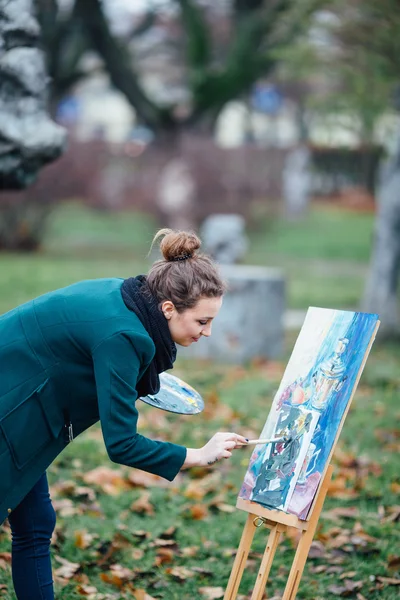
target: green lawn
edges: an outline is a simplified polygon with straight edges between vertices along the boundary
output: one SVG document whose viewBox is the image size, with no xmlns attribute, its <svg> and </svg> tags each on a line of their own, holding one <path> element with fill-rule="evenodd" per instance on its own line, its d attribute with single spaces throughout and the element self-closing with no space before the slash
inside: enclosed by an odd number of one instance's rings
<svg viewBox="0 0 400 600">
<path fill-rule="evenodd" d="M 72 443 L 48 471 L 58 516 L 53 555 L 58 600 L 70 600 L 86 597 L 93 600 L 129 598 L 137 600 L 197 600 L 220 597 L 218 588 L 225 589 L 246 516 L 233 507 L 251 454 L 248 448 L 235 452 L 233 458 L 209 469 L 194 469 L 179 475 L 173 483 L 161 488 L 155 481 L 132 482 L 135 471 L 108 462 L 98 425 L 93 427 Z M 341 595 L 359 600 L 397 600 L 399 587 L 389 583 L 399 579 L 400 530 L 399 523 L 399 435 L 400 347 L 375 344 L 342 432 L 335 459 L 334 484 L 327 500 L 297 598 L 305 600 L 330 600 Z M 101 213 L 94 216 L 72 204 L 55 214 L 41 253 L 34 256 L 0 255 L 0 312 L 38 294 L 81 278 L 113 275 L 124 276 L 144 270 L 151 263 L 145 257 L 156 225 L 149 218 L 132 214 L 110 217 Z M 356 306 L 362 286 L 361 266 L 365 268 L 369 255 L 372 217 L 316 207 L 305 221 L 286 225 L 279 221 L 253 235 L 247 262 L 281 266 L 290 276 L 289 307 L 296 308 L 318 304 L 340 308 Z M 202 414 L 189 417 L 168 414 L 141 404 L 140 432 L 152 437 L 199 448 L 217 430 L 235 430 L 249 437 L 259 435 L 294 343 L 295 333 L 289 333 L 283 361 L 256 363 L 242 367 L 180 361 L 174 372 L 190 382 L 205 396 L 206 408 Z M 294 551 L 292 540 L 284 540 L 279 547 L 268 587 L 268 597 L 282 594 Z M 260 529 L 256 534 L 240 591 L 241 600 L 250 598 L 268 530 Z M 14 599 L 6 553 L 11 549 L 9 528 L 0 529 L 0 598 Z M 67 577 L 60 569 L 59 556 L 75 564 Z M 88 480 L 88 474 L 101 465 L 108 470 Z M 118 471 L 108 483 L 109 469 Z"/>
<path fill-rule="evenodd" d="M 373 215 L 339 210 L 333 207 L 319 207 L 312 209 L 307 217 L 299 221 L 289 222 L 279 219 L 260 221 L 256 232 L 251 233 L 249 250 L 244 263 L 281 267 L 287 282 L 287 304 L 289 308 L 304 309 L 311 305 L 356 309 L 363 291 L 371 247 Z M 144 271 L 152 262 L 146 257 L 157 225 L 151 217 L 136 213 L 111 214 L 87 209 L 76 203 L 70 203 L 61 207 L 52 215 L 41 252 L 34 255 L 2 254 L 0 258 L 0 312 L 4 312 L 17 304 L 49 290 L 68 284 L 79 279 L 108 276 L 125 276 Z"/>
</svg>

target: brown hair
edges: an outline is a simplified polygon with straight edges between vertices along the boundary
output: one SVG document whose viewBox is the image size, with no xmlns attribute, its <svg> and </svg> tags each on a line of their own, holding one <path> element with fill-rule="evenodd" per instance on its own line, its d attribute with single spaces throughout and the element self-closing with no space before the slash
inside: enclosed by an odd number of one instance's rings
<svg viewBox="0 0 400 600">
<path fill-rule="evenodd" d="M 219 274 L 216 266 L 211 257 L 198 252 L 202 242 L 195 233 L 168 229 L 160 229 L 154 237 L 152 244 L 161 238 L 160 247 L 163 259 L 156 261 L 151 268 L 147 276 L 147 283 L 152 293 L 160 303 L 166 300 L 172 301 L 179 313 L 187 309 L 193 308 L 202 297 L 221 297 L 226 290 L 226 285 Z"/>
</svg>

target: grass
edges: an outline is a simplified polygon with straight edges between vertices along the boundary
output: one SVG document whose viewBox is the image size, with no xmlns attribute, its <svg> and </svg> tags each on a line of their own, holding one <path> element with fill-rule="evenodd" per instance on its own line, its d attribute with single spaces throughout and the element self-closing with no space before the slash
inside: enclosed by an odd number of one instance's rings
<svg viewBox="0 0 400 600">
<path fill-rule="evenodd" d="M 225 588 L 246 517 L 244 513 L 233 508 L 248 463 L 249 450 L 236 451 L 231 459 L 208 470 L 196 469 L 183 473 L 167 487 L 150 486 L 147 490 L 128 483 L 128 478 L 135 471 L 109 463 L 98 424 L 75 440 L 48 470 L 58 517 L 53 547 L 54 570 L 60 567 L 57 555 L 80 566 L 75 576 L 56 583 L 56 599 L 71 600 L 86 597 L 98 600 L 129 598 L 144 599 L 144 589 L 151 598 L 179 600 L 208 598 L 199 592 L 200 587 Z M 380 583 L 378 577 L 398 577 L 398 549 L 400 545 L 400 530 L 395 513 L 400 485 L 398 470 L 399 434 L 395 424 L 400 415 L 398 404 L 400 347 L 375 344 L 342 432 L 335 460 L 335 483 L 326 502 L 317 533 L 314 554 L 308 559 L 297 598 L 305 600 L 333 599 L 340 594 L 331 586 L 344 586 L 343 581 L 359 582 L 359 592 L 369 600 L 396 600 L 399 587 Z M 2 255 L 0 263 L 0 312 L 41 293 L 85 277 L 124 276 L 145 270 L 150 262 L 144 258 L 156 225 L 145 215 L 128 214 L 109 217 L 99 212 L 94 215 L 72 203 L 55 214 L 42 250 L 37 256 Z M 315 304 L 343 308 L 357 305 L 368 258 L 372 217 L 315 208 L 306 220 L 286 226 L 277 220 L 269 228 L 253 233 L 247 261 L 282 267 L 289 276 L 289 306 L 293 309 Z M 171 415 L 141 404 L 140 433 L 192 447 L 202 446 L 216 430 L 234 429 L 249 437 L 259 434 L 295 339 L 295 332 L 289 332 L 283 361 L 256 363 L 242 367 L 179 361 L 174 373 L 191 382 L 207 400 L 204 412 L 194 417 Z M 281 542 L 268 586 L 269 596 L 282 594 L 294 551 L 291 539 Z M 257 531 L 240 590 L 241 597 L 249 599 L 266 541 L 266 529 Z M 1 553 L 10 551 L 10 533 L 7 527 L 0 529 L 0 598 L 13 599 L 9 566 L 2 568 Z M 85 481 L 86 474 L 99 466 L 117 470 L 121 475 L 105 492 L 101 480 L 90 484 Z M 334 508 L 353 509 L 352 517 L 335 516 Z M 142 511 L 134 504 L 141 497 Z M 342 592 L 356 599 L 358 589 L 354 593 Z M 129 569 L 125 574 L 114 565 Z"/>
<path fill-rule="evenodd" d="M 78 203 L 70 202 L 53 212 L 41 251 L 33 255 L 3 253 L 0 262 L 0 313 L 37 295 L 80 279 L 113 276 L 126 276 L 147 270 L 152 261 L 146 258 L 157 224 L 150 216 L 134 212 L 111 214 L 82 207 Z M 289 223 L 283 219 L 261 220 L 256 231 L 250 234 L 249 250 L 244 263 L 280 267 L 287 281 L 287 306 L 293 309 L 305 309 L 309 306 L 332 306 L 344 309 L 356 308 L 363 291 L 371 246 L 373 215 L 339 210 L 333 207 L 316 206 L 301 220 Z"/>
<path fill-rule="evenodd" d="M 370 257 L 373 229 L 374 215 L 370 213 L 357 213 L 330 206 L 319 205 L 313 207 L 307 216 L 301 219 L 289 222 L 281 218 L 271 220 L 252 236 L 250 247 L 246 259 L 246 263 L 272 266 L 281 268 L 286 277 L 288 286 L 288 306 L 297 309 L 303 309 L 309 306 L 333 306 L 344 309 L 356 308 L 362 295 L 365 283 L 365 277 Z"/>
</svg>

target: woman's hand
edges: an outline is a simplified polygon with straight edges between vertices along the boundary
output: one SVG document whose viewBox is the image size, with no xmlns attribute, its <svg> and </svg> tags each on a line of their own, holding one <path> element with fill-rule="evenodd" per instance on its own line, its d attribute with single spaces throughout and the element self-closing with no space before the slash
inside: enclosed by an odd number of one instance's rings
<svg viewBox="0 0 400 600">
<path fill-rule="evenodd" d="M 247 444 L 247 439 L 240 435 L 235 433 L 217 432 L 201 449 L 192 449 L 188 448 L 186 459 L 183 465 L 183 468 L 187 468 L 195 466 L 204 466 L 211 465 L 224 458 L 230 458 L 232 455 L 232 450 L 242 447 Z"/>
</svg>

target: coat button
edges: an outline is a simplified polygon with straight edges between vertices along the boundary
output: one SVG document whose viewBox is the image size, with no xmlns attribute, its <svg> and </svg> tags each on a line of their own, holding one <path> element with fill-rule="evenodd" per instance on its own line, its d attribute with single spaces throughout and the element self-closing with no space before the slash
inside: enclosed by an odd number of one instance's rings
<svg viewBox="0 0 400 600">
<path fill-rule="evenodd" d="M 10 514 L 12 511 L 12 509 L 10 508 L 7 509 L 8 514 Z"/>
</svg>

